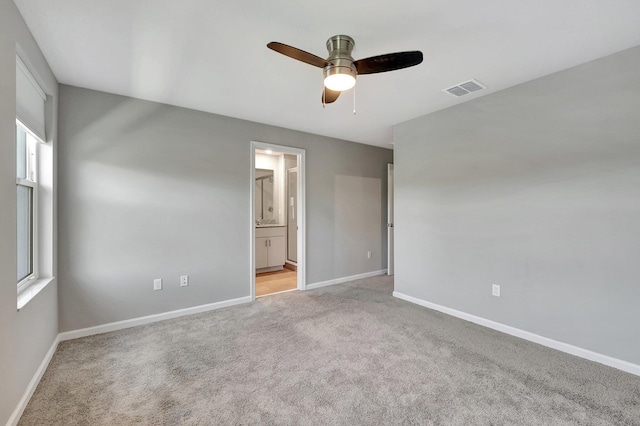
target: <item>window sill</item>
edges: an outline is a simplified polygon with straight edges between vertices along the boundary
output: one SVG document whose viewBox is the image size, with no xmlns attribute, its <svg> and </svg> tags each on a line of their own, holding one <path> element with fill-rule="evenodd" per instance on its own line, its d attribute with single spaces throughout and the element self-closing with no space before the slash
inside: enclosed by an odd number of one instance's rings
<svg viewBox="0 0 640 426">
<path fill-rule="evenodd" d="M 25 288 L 20 290 L 17 297 L 17 310 L 19 311 L 26 306 L 28 302 L 32 300 L 38 294 L 50 283 L 54 280 L 55 277 L 43 277 L 45 278 L 40 278 L 29 284 Z"/>
</svg>

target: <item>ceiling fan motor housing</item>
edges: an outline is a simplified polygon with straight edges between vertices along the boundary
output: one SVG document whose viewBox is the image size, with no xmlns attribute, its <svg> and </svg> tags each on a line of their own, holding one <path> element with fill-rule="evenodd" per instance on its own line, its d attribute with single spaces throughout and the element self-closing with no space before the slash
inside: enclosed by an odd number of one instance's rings
<svg viewBox="0 0 640 426">
<path fill-rule="evenodd" d="M 336 35 L 327 40 L 326 46 L 329 52 L 329 56 L 327 59 L 328 64 L 324 69 L 324 78 L 336 74 L 346 74 L 351 76 L 355 79 L 357 75 L 357 70 L 353 63 L 354 61 L 351 53 L 355 45 L 354 41 L 351 37 L 344 35 Z"/>
</svg>

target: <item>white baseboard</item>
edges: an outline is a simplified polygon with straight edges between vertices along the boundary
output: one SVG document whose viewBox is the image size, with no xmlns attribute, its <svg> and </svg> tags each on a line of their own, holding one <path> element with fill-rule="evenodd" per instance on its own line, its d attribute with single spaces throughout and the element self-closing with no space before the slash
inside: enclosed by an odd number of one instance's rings
<svg viewBox="0 0 640 426">
<path fill-rule="evenodd" d="M 115 331 L 155 322 L 179 317 L 228 307 L 251 302 L 252 301 L 250 296 L 213 303 L 157 314 L 115 322 L 87 328 L 65 332 L 59 334 L 59 341 L 63 341 L 99 334 Z"/>
<path fill-rule="evenodd" d="M 394 291 L 393 296 L 400 299 L 431 309 L 489 328 L 517 337 L 582 358 L 609 366 L 635 375 L 640 376 L 640 365 L 635 364 L 598 353 L 566 343 L 558 341 L 526 331 L 510 326 L 460 311 Z"/>
<path fill-rule="evenodd" d="M 60 341 L 58 334 L 54 340 L 51 346 L 27 387 L 25 392 L 19 402 L 16 408 L 7 421 L 6 426 L 13 426 L 17 425 L 26 407 L 37 387 L 53 356 Z"/>
<path fill-rule="evenodd" d="M 387 270 L 385 269 L 350 276 L 338 278 L 330 280 L 306 285 L 306 290 L 311 290 L 332 285 L 339 284 L 352 281 L 386 274 Z"/>
</svg>

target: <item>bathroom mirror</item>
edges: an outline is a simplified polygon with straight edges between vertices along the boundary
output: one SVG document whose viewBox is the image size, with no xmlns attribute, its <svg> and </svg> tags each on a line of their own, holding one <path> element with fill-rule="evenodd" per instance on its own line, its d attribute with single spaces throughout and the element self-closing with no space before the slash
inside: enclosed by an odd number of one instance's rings
<svg viewBox="0 0 640 426">
<path fill-rule="evenodd" d="M 255 219 L 258 223 L 263 224 L 275 223 L 274 194 L 274 171 L 267 169 L 255 169 Z"/>
</svg>

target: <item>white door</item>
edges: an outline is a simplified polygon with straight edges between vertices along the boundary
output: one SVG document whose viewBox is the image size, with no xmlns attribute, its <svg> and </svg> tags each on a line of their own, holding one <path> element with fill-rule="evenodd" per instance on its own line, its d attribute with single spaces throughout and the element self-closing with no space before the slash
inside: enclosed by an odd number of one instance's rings
<svg viewBox="0 0 640 426">
<path fill-rule="evenodd" d="M 394 275 L 394 164 L 388 164 L 388 213 L 387 211 L 388 220 L 387 224 L 388 230 L 388 275 Z"/>
</svg>

